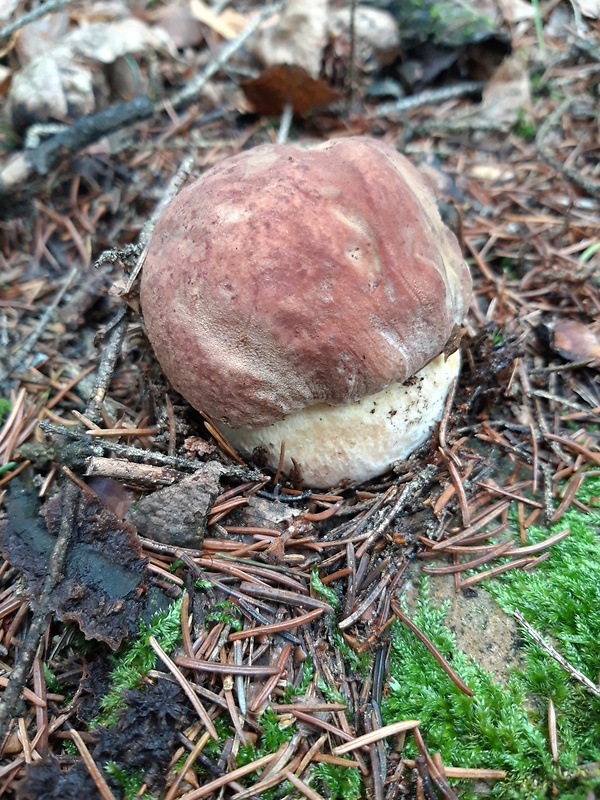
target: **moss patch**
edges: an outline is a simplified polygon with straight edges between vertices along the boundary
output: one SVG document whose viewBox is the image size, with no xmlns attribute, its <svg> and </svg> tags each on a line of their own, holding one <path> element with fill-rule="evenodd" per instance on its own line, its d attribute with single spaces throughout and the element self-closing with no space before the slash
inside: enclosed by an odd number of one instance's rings
<svg viewBox="0 0 600 800">
<path fill-rule="evenodd" d="M 522 637 L 524 668 L 509 670 L 507 682 L 501 683 L 457 647 L 455 637 L 444 624 L 447 607 L 431 603 L 427 579 L 423 581 L 412 619 L 430 637 L 474 692 L 474 698 L 467 697 L 453 684 L 422 645 L 403 625 L 394 627 L 390 658 L 390 677 L 382 710 L 385 723 L 414 716 L 422 721 L 421 730 L 431 752 L 439 750 L 445 763 L 454 766 L 505 769 L 508 777 L 491 788 L 491 797 L 533 800 L 554 796 L 585 799 L 589 791 L 600 788 L 600 702 L 576 683 L 539 648 Z M 553 529 L 530 528 L 527 543 L 537 542 L 568 526 L 571 534 L 552 548 L 552 556 L 530 573 L 515 570 L 487 583 L 486 588 L 508 614 L 518 608 L 535 628 L 542 632 L 570 662 L 596 683 L 600 672 L 600 512 L 587 513 L 573 507 Z M 559 764 L 551 763 L 546 722 L 548 697 L 555 701 L 559 744 Z M 581 501 L 593 507 L 600 495 L 600 478 L 587 479 L 578 496 Z M 471 784 L 461 787 L 462 797 L 476 797 Z"/>
</svg>

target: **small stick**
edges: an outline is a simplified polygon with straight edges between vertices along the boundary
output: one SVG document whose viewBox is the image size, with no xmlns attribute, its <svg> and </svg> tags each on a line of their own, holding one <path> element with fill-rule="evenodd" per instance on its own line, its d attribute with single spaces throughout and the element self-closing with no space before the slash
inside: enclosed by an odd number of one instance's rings
<svg viewBox="0 0 600 800">
<path fill-rule="evenodd" d="M 485 86 L 485 82 L 479 81 L 466 81 L 461 83 L 439 89 L 425 90 L 417 94 L 387 103 L 382 103 L 367 115 L 367 118 L 386 116 L 396 117 L 404 112 L 428 104 L 433 104 L 437 105 L 448 100 L 471 94 L 479 94 Z"/>
<path fill-rule="evenodd" d="M 139 236 L 139 244 L 142 248 L 122 294 L 129 294 L 131 291 L 147 257 L 152 233 L 160 216 L 165 208 L 180 191 L 182 186 L 192 170 L 195 162 L 193 156 L 188 156 L 182 161 L 153 212 L 151 217 L 145 223 Z M 102 263 L 102 256 L 96 263 L 96 267 Z"/>
<path fill-rule="evenodd" d="M 540 633 L 529 624 L 520 610 L 515 609 L 513 614 L 518 623 L 525 629 L 533 641 L 562 667 L 576 680 L 585 686 L 588 691 L 596 697 L 600 699 L 600 687 L 595 684 L 585 675 L 580 671 L 571 665 L 553 646 L 546 642 Z"/>
</svg>

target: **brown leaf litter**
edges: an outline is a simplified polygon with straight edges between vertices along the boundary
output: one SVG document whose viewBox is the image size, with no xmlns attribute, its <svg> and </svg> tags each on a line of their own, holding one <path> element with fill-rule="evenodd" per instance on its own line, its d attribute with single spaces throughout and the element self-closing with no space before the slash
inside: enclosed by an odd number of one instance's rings
<svg viewBox="0 0 600 800">
<path fill-rule="evenodd" d="M 485 56 L 454 59 L 446 86 L 382 104 L 366 95 L 373 75 L 353 76 L 347 48 L 328 42 L 323 67 L 338 89 L 352 77 L 354 104 L 296 119 L 294 135 L 299 141 L 362 133 L 383 137 L 428 168 L 444 211 L 471 263 L 476 292 L 462 336 L 463 371 L 455 396 L 429 446 L 373 484 L 314 493 L 233 460 L 205 422 L 168 388 L 152 356 L 136 309 L 135 280 L 129 281 L 128 312 L 106 286 L 143 264 L 144 229 L 185 157 L 192 155 L 178 182 L 243 149 L 273 139 L 270 120 L 239 115 L 240 90 L 231 77 L 255 75 L 258 67 L 241 46 L 213 55 L 217 32 L 204 24 L 205 36 L 173 59 L 164 54 L 136 66 L 168 99 L 140 98 L 120 110 L 119 123 L 75 120 L 68 139 L 45 141 L 43 170 L 28 151 L 17 151 L 0 171 L 6 219 L 0 225 L 2 339 L 8 348 L 1 376 L 11 408 L 0 429 L 1 485 L 9 516 L 1 534 L 5 559 L 0 567 L 0 640 L 4 694 L 0 794 L 20 798 L 116 796 L 105 762 L 139 774 L 150 792 L 170 800 L 208 796 L 252 797 L 288 779 L 297 796 L 319 798 L 310 774 L 321 762 L 360 770 L 365 790 L 377 798 L 455 796 L 448 777 L 497 780 L 499 773 L 444 764 L 427 750 L 427 732 L 408 719 L 387 730 L 376 713 L 384 688 L 389 626 L 398 618 L 398 599 L 419 568 L 451 583 L 465 600 L 479 591 L 479 580 L 509 569 L 533 570 L 567 529 L 532 548 L 526 537 L 531 524 L 559 522 L 571 506 L 585 509 L 576 492 L 600 466 L 598 340 L 600 289 L 598 281 L 599 189 L 597 127 L 591 101 L 599 60 L 587 41 L 555 21 L 563 6 L 545 10 L 547 54 L 541 59 L 530 19 L 510 22 L 516 48 L 530 56 L 525 70 L 532 96 L 529 118 L 482 118 L 471 94 L 491 72 Z M 109 647 L 133 638 L 150 598 L 182 598 L 179 647 L 167 654 L 155 640 L 156 662 L 126 696 L 115 728 L 87 730 L 110 683 Z M 280 729 L 296 723 L 295 734 L 274 753 L 241 766 L 239 748 L 264 734 L 260 713 L 270 707 Z M 355 654 L 372 653 L 373 667 L 363 675 L 342 653 L 340 641 Z M 42 662 L 57 676 L 63 695 L 47 687 Z M 413 737 L 420 756 L 410 761 L 402 752 L 406 736 Z M 209 747 L 215 727 L 224 738 L 220 755 Z M 95 642 L 76 646 L 77 631 L 71 619 Z M 90 264 L 106 248 L 111 254 L 96 270 Z M 426 69 L 442 69 L 439 48 Z M 302 687 L 301 697 L 284 697 L 288 686 Z M 597 25 L 588 20 L 589 39 L 597 44 Z M 315 675 L 306 681 L 304 668 L 310 655 Z M 314 575 L 335 595 L 319 593 Z M 32 488 L 18 488 L 16 474 Z"/>
</svg>

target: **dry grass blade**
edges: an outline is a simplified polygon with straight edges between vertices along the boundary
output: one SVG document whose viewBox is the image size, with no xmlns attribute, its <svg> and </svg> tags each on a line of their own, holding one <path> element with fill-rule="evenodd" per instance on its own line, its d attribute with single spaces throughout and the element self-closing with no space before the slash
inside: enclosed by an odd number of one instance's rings
<svg viewBox="0 0 600 800">
<path fill-rule="evenodd" d="M 412 730 L 418 727 L 421 723 L 417 720 L 406 720 L 387 725 L 368 733 L 353 739 L 345 744 L 333 748 L 332 753 L 336 756 L 340 756 L 346 753 L 374 743 L 382 739 Z"/>
</svg>

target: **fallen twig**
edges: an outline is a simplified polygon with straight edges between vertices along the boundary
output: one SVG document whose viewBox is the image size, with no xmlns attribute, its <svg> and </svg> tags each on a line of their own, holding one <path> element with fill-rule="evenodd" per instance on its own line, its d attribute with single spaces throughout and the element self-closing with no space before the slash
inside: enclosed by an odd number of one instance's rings
<svg viewBox="0 0 600 800">
<path fill-rule="evenodd" d="M 514 609 L 513 615 L 517 621 L 524 629 L 535 643 L 552 658 L 576 680 L 582 684 L 587 690 L 596 697 L 600 698 L 600 687 L 595 684 L 585 675 L 579 670 L 574 667 L 551 645 L 547 642 L 538 631 L 529 624 L 522 613 L 518 609 Z"/>
</svg>

